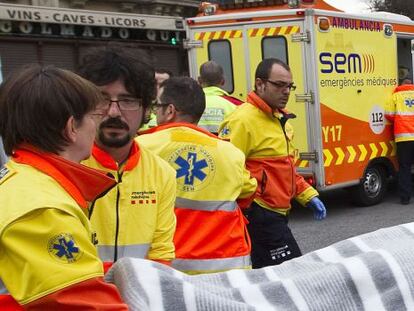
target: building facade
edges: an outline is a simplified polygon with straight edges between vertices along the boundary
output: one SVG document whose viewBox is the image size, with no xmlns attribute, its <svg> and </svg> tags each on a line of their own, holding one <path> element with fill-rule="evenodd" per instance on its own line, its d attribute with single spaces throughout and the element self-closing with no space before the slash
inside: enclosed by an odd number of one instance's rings
<svg viewBox="0 0 414 311">
<path fill-rule="evenodd" d="M 177 1 L 167 0 L 99 0 L 21 0 L 17 1 L 0 1 L 0 56 L 3 75 L 7 76 L 11 71 L 20 66 L 29 63 L 52 64 L 62 68 L 76 70 L 80 59 L 87 48 L 115 42 L 129 47 L 142 49 L 146 50 L 155 67 L 169 70 L 176 74 L 187 74 L 188 69 L 186 52 L 183 48 L 182 42 L 185 38 L 184 23 L 184 17 L 195 16 L 200 1 L 186 0 Z"/>
</svg>

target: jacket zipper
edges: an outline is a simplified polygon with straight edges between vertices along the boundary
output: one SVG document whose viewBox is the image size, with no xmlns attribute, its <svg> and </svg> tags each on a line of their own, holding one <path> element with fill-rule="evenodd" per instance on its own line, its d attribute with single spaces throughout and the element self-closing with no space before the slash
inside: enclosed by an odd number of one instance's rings
<svg viewBox="0 0 414 311">
<path fill-rule="evenodd" d="M 121 173 L 118 171 L 117 193 L 116 200 L 116 224 L 115 233 L 114 252 L 114 258 L 113 262 L 116 262 L 118 257 L 118 246 L 119 226 L 119 207 L 120 193 L 120 189 L 119 185 L 122 181 L 122 173 Z"/>
<path fill-rule="evenodd" d="M 295 194 L 293 192 L 294 188 L 294 166 L 290 158 L 289 142 L 285 129 L 285 125 L 287 121 L 287 119 L 284 115 L 282 118 L 283 119 L 278 119 L 281 125 L 283 133 L 285 138 L 287 154 L 287 158 L 290 163 L 291 169 L 291 196 Z"/>
<path fill-rule="evenodd" d="M 88 218 L 90 221 L 94 210 L 96 201 L 104 196 L 110 191 L 114 188 L 117 187 L 117 183 L 113 185 L 105 191 L 98 195 L 91 203 L 89 208 L 88 209 Z M 114 177 L 111 173 L 107 173 L 107 176 L 113 179 L 114 179 Z"/>
</svg>

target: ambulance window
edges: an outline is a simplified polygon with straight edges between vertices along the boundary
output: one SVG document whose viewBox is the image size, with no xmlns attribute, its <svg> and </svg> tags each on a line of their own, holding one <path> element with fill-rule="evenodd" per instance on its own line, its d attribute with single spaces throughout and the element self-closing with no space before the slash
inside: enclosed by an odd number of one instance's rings
<svg viewBox="0 0 414 311">
<path fill-rule="evenodd" d="M 226 40 L 213 40 L 209 42 L 208 47 L 209 60 L 213 60 L 222 66 L 224 73 L 225 83 L 223 87 L 228 93 L 232 93 L 234 90 L 233 67 L 232 63 L 231 46 L 230 42 Z"/>
<path fill-rule="evenodd" d="M 264 37 L 262 40 L 262 57 L 263 59 L 268 58 L 277 58 L 283 61 L 288 65 L 288 61 L 287 48 L 286 38 L 282 36 L 277 36 L 275 37 Z"/>
</svg>

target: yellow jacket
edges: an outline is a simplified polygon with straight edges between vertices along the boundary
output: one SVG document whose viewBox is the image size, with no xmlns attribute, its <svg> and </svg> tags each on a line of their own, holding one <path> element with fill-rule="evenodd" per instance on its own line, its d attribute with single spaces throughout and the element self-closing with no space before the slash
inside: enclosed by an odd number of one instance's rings
<svg viewBox="0 0 414 311">
<path fill-rule="evenodd" d="M 393 124 L 394 136 L 396 142 L 410 141 L 414 141 L 414 85 L 401 85 L 396 88 L 386 106 L 385 113 L 386 118 Z"/>
<path fill-rule="evenodd" d="M 258 180 L 258 189 L 255 201 L 264 208 L 286 215 L 291 207 L 290 202 L 294 197 L 300 204 L 305 205 L 314 197 L 318 195 L 317 191 L 308 184 L 296 171 L 294 164 L 294 147 L 292 143 L 293 129 L 288 119 L 295 116 L 284 111 L 273 113 L 270 107 L 258 96 L 252 91 L 248 96 L 247 102 L 241 106 L 224 121 L 220 127 L 220 137 L 230 141 L 244 153 L 247 159 L 246 165 L 252 176 Z"/>
<path fill-rule="evenodd" d="M 222 89 L 214 86 L 209 87 L 204 87 L 203 90 L 205 94 L 206 100 L 206 107 L 204 112 L 198 123 L 198 126 L 212 133 L 218 133 L 219 126 L 226 117 L 235 110 L 237 106 L 226 98 L 230 97 L 228 93 Z"/>
<path fill-rule="evenodd" d="M 113 175 L 117 182 L 117 186 L 110 191 L 104 196 L 96 201 L 95 205 L 89 209 L 89 217 L 98 237 L 98 250 L 100 258 L 105 262 L 111 263 L 122 257 L 148 258 L 166 263 L 174 258 L 174 252 L 173 237 L 175 229 L 174 203 L 175 199 L 175 173 L 167 163 L 146 149 L 140 147 L 134 142 L 129 157 L 125 164 L 119 167 L 110 155 L 95 145 L 92 151 L 92 156 L 83 162 L 88 167 L 97 168 Z"/>
<path fill-rule="evenodd" d="M 177 184 L 177 198 L 175 203 L 177 220 L 177 228 L 174 240 L 176 248 L 176 258 L 173 262 L 173 267 L 188 273 L 214 272 L 237 268 L 250 268 L 250 242 L 246 228 L 244 216 L 241 212 L 236 200 L 241 199 L 250 199 L 255 192 L 257 183 L 245 168 L 245 159 L 243 153 L 231 144 L 222 140 L 202 129 L 188 123 L 173 123 L 156 127 L 147 131 L 137 138 L 139 142 L 165 159 L 176 170 Z"/>
<path fill-rule="evenodd" d="M 107 190 L 114 185 L 113 181 L 102 174 L 54 155 L 40 152 L 30 146 L 23 146 L 15 152 L 12 158 L 0 172 L 0 293 L 4 292 L 5 288 L 1 288 L 3 283 L 10 294 L 22 305 L 43 310 L 66 308 L 72 310 L 84 310 L 96 305 L 98 296 L 103 310 L 110 304 L 112 310 L 127 310 L 126 306 L 122 303 L 115 287 L 102 281 L 103 267 L 94 245 L 95 235 L 87 218 L 82 210 L 87 208 L 87 201 L 95 199 L 101 192 Z M 95 187 L 88 187 L 91 183 Z M 85 292 L 85 287 L 90 289 Z"/>
</svg>

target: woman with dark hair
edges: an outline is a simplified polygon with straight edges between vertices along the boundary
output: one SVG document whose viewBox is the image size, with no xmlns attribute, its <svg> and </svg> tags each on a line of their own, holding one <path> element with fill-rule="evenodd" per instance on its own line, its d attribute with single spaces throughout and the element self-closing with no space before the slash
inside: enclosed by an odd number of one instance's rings
<svg viewBox="0 0 414 311">
<path fill-rule="evenodd" d="M 94 245 L 97 239 L 84 212 L 90 202 L 114 185 L 113 180 L 99 172 L 82 166 L 78 163 L 89 156 L 96 131 L 94 111 L 101 98 L 100 91 L 91 83 L 71 72 L 53 67 L 43 67 L 31 65 L 11 75 L 0 87 L 0 135 L 3 139 L 4 149 L 10 160 L 0 172 L 0 293 L 8 292 L 25 310 L 127 310 L 115 286 L 103 282 L 103 268 Z M 5 310 L 11 301 L 10 296 L 4 295 L 0 301 L 0 309 Z"/>
</svg>

